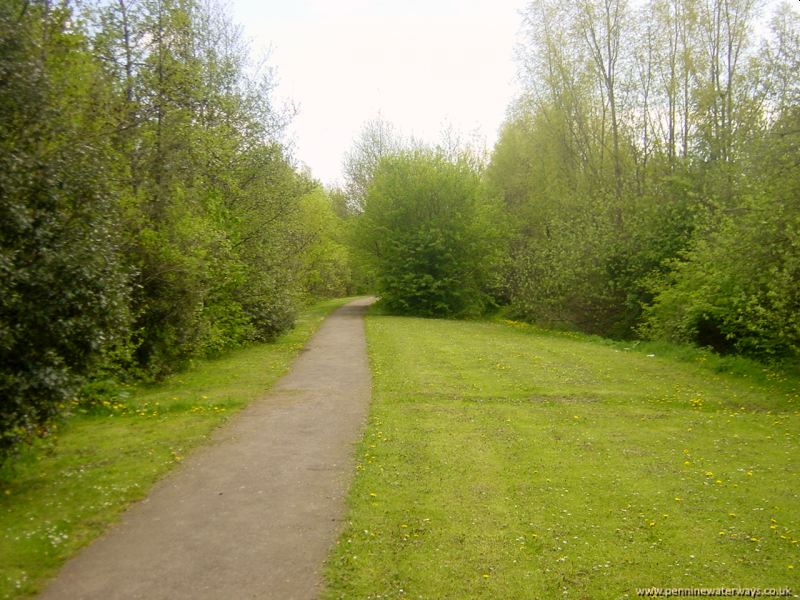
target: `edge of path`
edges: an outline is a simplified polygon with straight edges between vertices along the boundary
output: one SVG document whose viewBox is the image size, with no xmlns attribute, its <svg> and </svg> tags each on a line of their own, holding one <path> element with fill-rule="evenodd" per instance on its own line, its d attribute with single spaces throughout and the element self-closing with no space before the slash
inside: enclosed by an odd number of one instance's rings
<svg viewBox="0 0 800 600">
<path fill-rule="evenodd" d="M 43 599 L 121 599 L 316 598 L 322 588 L 322 567 L 339 532 L 339 522 L 345 514 L 345 499 L 354 472 L 355 448 L 366 421 L 371 391 L 363 317 L 373 298 L 360 298 L 329 314 L 285 375 L 262 397 L 249 405 L 213 434 L 209 444 L 195 451 L 182 464 L 154 486 L 147 498 L 131 506 L 122 516 L 120 522 L 72 558 L 39 597 Z"/>
</svg>

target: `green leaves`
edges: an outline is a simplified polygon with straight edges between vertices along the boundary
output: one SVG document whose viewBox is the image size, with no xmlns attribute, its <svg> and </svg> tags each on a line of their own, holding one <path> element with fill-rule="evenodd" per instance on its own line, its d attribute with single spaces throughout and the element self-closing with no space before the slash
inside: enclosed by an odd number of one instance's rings
<svg viewBox="0 0 800 600">
<path fill-rule="evenodd" d="M 488 289 L 492 244 L 480 204 L 478 173 L 466 161 L 449 159 L 435 151 L 417 150 L 398 153 L 384 158 L 379 162 L 366 198 L 364 212 L 358 223 L 357 240 L 360 248 L 368 257 L 377 277 L 379 289 L 384 305 L 393 312 L 426 316 L 464 316 L 481 314 L 489 304 Z"/>
<path fill-rule="evenodd" d="M 316 184 L 297 172 L 285 147 L 276 140 L 286 115 L 271 107 L 268 78 L 259 81 L 246 74 L 247 50 L 218 5 L 191 0 L 119 1 L 75 5 L 11 0 L 0 7 L 0 368 L 0 457 L 16 443 L 45 433 L 84 378 L 158 378 L 185 365 L 190 359 L 219 353 L 254 340 L 270 340 L 291 326 L 300 303 L 310 295 L 339 293 L 348 286 L 347 255 L 337 237 L 337 222 L 320 220 L 316 207 L 301 200 Z"/>
<path fill-rule="evenodd" d="M 526 91 L 510 112 L 487 171 L 487 190 L 507 215 L 506 256 L 502 279 L 511 314 L 526 320 L 614 337 L 648 335 L 771 359 L 797 354 L 797 215 L 798 181 L 797 52 L 800 21 L 784 8 L 777 11 L 771 37 L 762 39 L 759 51 L 749 25 L 755 17 L 752 3 L 736 0 L 651 2 L 638 8 L 590 0 L 568 5 L 538 0 L 527 8 Z"/>
<path fill-rule="evenodd" d="M 768 196 L 750 202 L 737 217 L 726 219 L 719 230 L 695 245 L 682 261 L 676 263 L 670 278 L 657 287 L 658 294 L 648 310 L 644 332 L 651 336 L 708 346 L 723 352 L 734 351 L 764 359 L 776 359 L 800 353 L 800 295 L 797 284 L 800 278 L 800 217 Z"/>
<path fill-rule="evenodd" d="M 117 215 L 106 179 L 110 148 L 98 134 L 106 124 L 103 114 L 97 112 L 97 104 L 108 92 L 88 52 L 88 40 L 70 27 L 69 11 L 62 7 L 49 11 L 36 4 L 23 9 L 22 2 L 7 2 L 0 9 L 0 71 L 3 81 L 0 87 L 0 349 L 0 461 L 14 445 L 45 433 L 63 404 L 74 393 L 79 382 L 123 336 L 128 323 L 126 272 L 119 259 Z"/>
</svg>

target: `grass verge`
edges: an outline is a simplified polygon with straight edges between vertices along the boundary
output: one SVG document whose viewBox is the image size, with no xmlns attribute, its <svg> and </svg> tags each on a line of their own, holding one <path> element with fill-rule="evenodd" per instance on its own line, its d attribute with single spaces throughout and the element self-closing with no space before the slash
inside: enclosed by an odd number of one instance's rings
<svg viewBox="0 0 800 600">
<path fill-rule="evenodd" d="M 800 383 L 794 378 L 716 372 L 703 363 L 651 355 L 579 336 L 551 335 L 514 323 L 476 323 L 369 316 L 367 329 L 374 383 L 370 422 L 358 450 L 357 474 L 349 495 L 348 524 L 327 564 L 325 598 L 535 598 L 635 598 L 637 587 L 789 587 L 800 593 L 800 496 L 797 463 L 800 453 Z"/>
<path fill-rule="evenodd" d="M 266 391 L 286 370 L 303 346 L 330 312 L 345 303 L 347 299 L 318 303 L 303 313 L 293 329 L 273 343 L 252 346 L 213 360 L 202 361 L 188 371 L 176 375 L 161 383 L 122 391 L 117 399 L 102 402 L 88 414 L 77 414 L 68 419 L 56 436 L 27 450 L 0 475 L 0 599 L 20 598 L 35 593 L 46 579 L 54 574 L 64 561 L 106 529 L 129 503 L 145 496 L 152 484 L 182 460 L 186 453 L 199 444 L 218 426 L 234 413 Z"/>
</svg>

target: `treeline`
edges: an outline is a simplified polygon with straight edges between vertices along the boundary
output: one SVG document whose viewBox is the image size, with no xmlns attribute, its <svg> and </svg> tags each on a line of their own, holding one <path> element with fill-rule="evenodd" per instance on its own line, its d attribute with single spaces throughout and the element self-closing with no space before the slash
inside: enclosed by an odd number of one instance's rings
<svg viewBox="0 0 800 600">
<path fill-rule="evenodd" d="M 760 5 L 752 0 L 651 0 L 636 10 L 623 0 L 580 0 L 571 3 L 537 0 L 525 12 L 526 43 L 521 49 L 526 92 L 512 110 L 486 173 L 490 194 L 500 198 L 512 232 L 504 272 L 504 300 L 523 318 L 615 337 L 643 336 L 685 342 L 772 359 L 800 351 L 800 15 L 785 3 L 774 14 L 765 37 L 754 33 Z"/>
<path fill-rule="evenodd" d="M 216 4 L 201 0 L 119 0 L 93 3 L 8 0 L 0 3 L 0 455 L 22 441 L 44 433 L 88 378 L 156 378 L 182 367 L 191 357 L 206 356 L 252 341 L 270 340 L 291 325 L 299 305 L 311 296 L 344 295 L 350 287 L 349 261 L 340 219 L 327 192 L 296 167 L 280 135 L 290 115 L 271 104 L 271 72 L 253 75 L 248 52 L 236 29 Z"/>
<path fill-rule="evenodd" d="M 397 312 L 462 316 L 501 306 L 515 318 L 618 338 L 666 339 L 774 361 L 794 357 L 800 352 L 800 15 L 787 3 L 777 8 L 766 28 L 756 28 L 760 5 L 752 0 L 652 0 L 636 9 L 623 0 L 534 0 L 524 12 L 525 36 L 520 52 L 524 93 L 512 107 L 488 164 L 480 165 L 480 152 L 453 152 L 446 142 L 433 151 L 403 140 L 384 122 L 368 124 L 346 163 L 351 203 L 361 213 L 357 241 L 387 306 Z M 480 174 L 477 208 L 474 180 Z M 472 234 L 483 241 L 464 242 Z"/>
</svg>

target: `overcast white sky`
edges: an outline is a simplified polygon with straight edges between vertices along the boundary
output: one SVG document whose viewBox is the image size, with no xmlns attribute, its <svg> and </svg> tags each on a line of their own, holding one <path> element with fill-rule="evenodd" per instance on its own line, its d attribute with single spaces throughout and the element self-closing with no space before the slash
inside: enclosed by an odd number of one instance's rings
<svg viewBox="0 0 800 600">
<path fill-rule="evenodd" d="M 287 133 L 297 159 L 308 166 L 314 176 L 326 184 L 341 183 L 342 158 L 366 122 L 379 116 L 395 125 L 404 134 L 429 142 L 438 142 L 445 127 L 469 137 L 477 131 L 491 150 L 508 106 L 517 93 L 514 51 L 521 22 L 520 10 L 527 4 L 527 0 L 229 0 L 234 21 L 242 26 L 257 58 L 270 49 L 269 65 L 277 70 L 279 84 L 277 98 L 293 102 L 299 111 Z M 770 15 L 778 0 L 761 0 L 763 17 Z M 794 0 L 790 4 L 798 10 L 800 3 Z"/>
<path fill-rule="evenodd" d="M 242 25 L 256 57 L 271 47 L 269 64 L 277 69 L 279 84 L 277 97 L 294 101 L 299 111 L 288 133 L 297 159 L 309 166 L 315 177 L 330 185 L 341 181 L 342 159 L 365 122 L 380 115 L 398 127 L 402 133 L 435 143 L 446 126 L 467 135 L 478 130 L 490 148 L 493 144 L 507 107 L 516 93 L 514 49 L 521 20 L 518 12 L 527 2 L 520 0 L 231 0 L 234 21 Z"/>
</svg>

